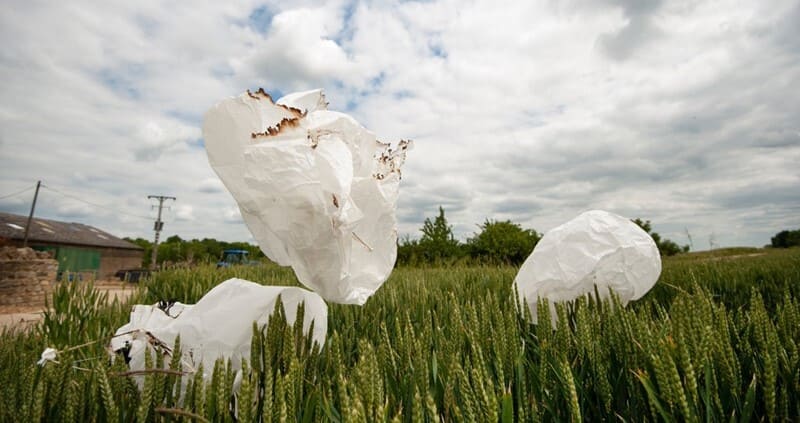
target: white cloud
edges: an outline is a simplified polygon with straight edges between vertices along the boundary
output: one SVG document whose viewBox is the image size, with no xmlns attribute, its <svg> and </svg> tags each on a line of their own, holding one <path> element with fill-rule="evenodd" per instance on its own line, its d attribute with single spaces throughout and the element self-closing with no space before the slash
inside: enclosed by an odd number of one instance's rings
<svg viewBox="0 0 800 423">
<path fill-rule="evenodd" d="M 426 2 L 196 2 L 184 4 L 152 0 L 95 4 L 19 2 L 0 11 L 0 163 L 2 186 L 24 187 L 40 179 L 120 212 L 60 200 L 46 191 L 37 213 L 45 217 L 79 219 L 119 235 L 151 237 L 153 211 L 146 195 L 171 195 L 179 198 L 165 215 L 167 236 L 250 240 L 233 201 L 209 168 L 199 133 L 203 112 L 217 100 L 260 86 L 285 93 L 295 89 L 326 88 L 332 109 L 346 110 L 383 140 L 416 139 L 405 169 L 399 208 L 401 232 L 417 236 L 420 225 L 442 205 L 460 237 L 468 237 L 485 218 L 509 218 L 542 232 L 588 208 L 602 208 L 653 221 L 656 230 L 683 243 L 685 228 L 699 241 L 714 233 L 720 245 L 763 245 L 779 230 L 798 226 L 798 182 L 800 97 L 788 94 L 800 91 L 800 6 L 790 0 L 764 3 L 669 1 L 618 1 L 498 2 L 445 0 Z M 0 200 L 0 210 L 24 214 L 30 199 L 13 197 Z"/>
<path fill-rule="evenodd" d="M 158 159 L 165 151 L 198 139 L 200 138 L 200 132 L 198 128 L 167 121 L 159 123 L 153 121 L 149 121 L 140 128 L 132 146 L 134 152 L 134 156 L 137 161 L 153 161 Z"/>
<path fill-rule="evenodd" d="M 331 13 L 321 8 L 317 9 L 302 8 L 283 12 L 274 16 L 269 33 L 265 39 L 260 40 L 253 46 L 252 53 L 237 64 L 237 69 L 247 73 L 265 72 L 254 77 L 266 77 L 270 82 L 296 86 L 306 85 L 308 81 L 322 81 L 343 76 L 349 66 L 346 54 L 338 44 L 331 39 L 339 30 Z"/>
<path fill-rule="evenodd" d="M 181 221 L 194 221 L 195 219 L 193 213 L 193 205 L 180 205 L 176 207 L 175 216 L 176 220 Z"/>
<path fill-rule="evenodd" d="M 203 179 L 198 185 L 198 191 L 203 193 L 207 193 L 211 194 L 215 193 L 224 192 L 225 188 L 220 179 L 215 177 Z"/>
<path fill-rule="evenodd" d="M 58 206 L 56 210 L 59 216 L 67 220 L 79 218 L 86 218 L 92 215 L 95 211 L 92 207 L 86 204 L 78 203 L 66 203 Z"/>
<path fill-rule="evenodd" d="M 235 206 L 230 207 L 226 207 L 223 212 L 224 220 L 227 223 L 234 223 L 243 224 L 243 220 L 239 208 Z"/>
</svg>

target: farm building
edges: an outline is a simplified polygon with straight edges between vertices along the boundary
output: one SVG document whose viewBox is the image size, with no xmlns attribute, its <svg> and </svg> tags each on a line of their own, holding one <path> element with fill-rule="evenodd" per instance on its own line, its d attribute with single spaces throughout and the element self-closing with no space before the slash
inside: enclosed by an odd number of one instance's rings
<svg viewBox="0 0 800 423">
<path fill-rule="evenodd" d="M 143 248 L 91 226 L 78 223 L 70 223 L 38 218 L 33 218 L 28 236 L 28 246 L 35 250 L 50 251 L 58 262 L 58 274 L 61 275 L 65 272 L 94 275 L 98 279 L 107 279 L 113 277 L 118 270 L 142 267 Z M 0 213 L 0 246 L 4 245 L 22 247 L 28 216 Z"/>
</svg>

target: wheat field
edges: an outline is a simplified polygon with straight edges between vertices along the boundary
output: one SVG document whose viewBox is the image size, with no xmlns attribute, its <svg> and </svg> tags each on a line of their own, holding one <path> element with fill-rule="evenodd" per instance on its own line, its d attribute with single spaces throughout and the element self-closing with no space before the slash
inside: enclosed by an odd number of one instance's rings
<svg viewBox="0 0 800 423">
<path fill-rule="evenodd" d="M 60 284 L 53 294 L 42 323 L 27 331 L 6 330 L 0 334 L 0 422 L 58 421 L 137 422 L 166 421 L 298 421 L 500 422 L 523 421 L 793 421 L 800 416 L 800 249 L 785 250 L 733 250 L 684 255 L 664 260 L 664 272 L 655 288 L 642 299 L 623 307 L 615 301 L 582 300 L 557 308 L 557 326 L 531 324 L 527 308 L 519 304 L 512 290 L 515 267 L 399 268 L 364 307 L 329 304 L 328 337 L 322 349 L 303 336 L 300 322 L 287 326 L 280 308 L 267 328 L 254 327 L 251 360 L 244 369 L 239 390 L 232 396 L 235 373 L 229 364 L 218 360 L 206 384 L 200 374 L 181 374 L 177 353 L 148 355 L 148 371 L 142 376 L 131 375 L 123 360 L 110 360 L 105 347 L 115 330 L 127 322 L 132 303 L 152 304 L 164 298 L 192 304 L 215 285 L 233 276 L 271 285 L 296 285 L 292 271 L 272 265 L 218 269 L 211 267 L 165 271 L 142 283 L 127 302 L 110 301 L 87 284 Z M 40 367 L 35 363 L 46 346 L 61 350 L 56 361 Z M 137 376 L 144 380 L 141 392 L 134 381 Z M 540 314 L 549 310 L 540 303 Z"/>
</svg>

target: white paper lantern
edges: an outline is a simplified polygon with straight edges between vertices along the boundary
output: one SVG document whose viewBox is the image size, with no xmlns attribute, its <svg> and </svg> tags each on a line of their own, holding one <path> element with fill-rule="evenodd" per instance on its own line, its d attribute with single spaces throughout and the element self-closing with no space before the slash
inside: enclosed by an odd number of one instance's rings
<svg viewBox="0 0 800 423">
<path fill-rule="evenodd" d="M 609 290 L 613 290 L 623 304 L 641 298 L 654 286 L 661 272 L 661 261 L 659 251 L 651 236 L 628 219 L 605 211 L 593 210 L 582 214 L 570 221 L 547 232 L 542 238 L 520 269 L 515 279 L 515 284 L 522 302 L 527 301 L 535 322 L 537 318 L 537 301 L 539 297 L 547 299 L 551 305 L 551 316 L 555 317 L 553 303 L 573 300 L 584 295 L 594 295 L 595 287 L 601 298 L 609 298 Z"/>
<path fill-rule="evenodd" d="M 395 263 L 397 237 L 395 212 L 402 164 L 411 142 L 401 141 L 395 149 L 376 140 L 375 136 L 346 114 L 326 110 L 327 104 L 321 90 L 290 94 L 274 103 L 268 94 L 261 90 L 222 101 L 206 113 L 203 132 L 210 164 L 238 203 L 244 221 L 265 254 L 280 265 L 291 265 L 300 282 L 329 301 L 363 305 L 389 276 Z"/>
</svg>

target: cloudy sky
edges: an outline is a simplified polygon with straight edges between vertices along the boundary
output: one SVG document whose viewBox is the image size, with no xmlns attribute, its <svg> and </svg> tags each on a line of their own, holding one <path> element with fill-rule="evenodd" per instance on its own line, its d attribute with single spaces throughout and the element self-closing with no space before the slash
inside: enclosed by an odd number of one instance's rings
<svg viewBox="0 0 800 423">
<path fill-rule="evenodd" d="M 692 238 L 696 250 L 717 246 L 764 245 L 774 233 L 800 225 L 800 1 L 567 0 L 511 1 L 308 2 L 38 1 L 5 1 L 0 18 L 0 211 L 27 214 L 37 179 L 47 186 L 40 193 L 36 216 L 90 224 L 120 236 L 152 238 L 153 193 L 178 197 L 164 214 L 166 236 L 252 240 L 232 200 L 208 165 L 200 129 L 204 112 L 217 101 L 260 86 L 277 96 L 297 90 L 324 88 L 332 110 L 346 111 L 384 140 L 414 139 L 416 144 L 405 166 L 398 212 L 401 233 L 417 237 L 424 218 L 434 216 L 441 204 L 460 239 L 467 239 L 486 218 L 511 220 L 543 232 L 586 210 L 597 208 L 653 221 L 655 230 L 684 245 Z"/>
</svg>

